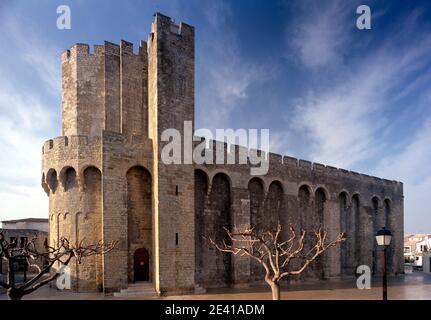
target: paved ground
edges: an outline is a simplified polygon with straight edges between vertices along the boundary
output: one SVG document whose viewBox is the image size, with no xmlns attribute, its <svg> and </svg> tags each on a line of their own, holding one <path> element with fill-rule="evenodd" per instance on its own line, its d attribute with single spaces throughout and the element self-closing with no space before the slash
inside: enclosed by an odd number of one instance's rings
<svg viewBox="0 0 431 320">
<path fill-rule="evenodd" d="M 338 300 L 342 299 L 355 300 L 366 300 L 381 299 L 382 290 L 380 282 L 381 278 L 373 279 L 372 288 L 368 290 L 360 290 L 356 288 L 356 280 L 329 280 L 316 283 L 303 283 L 293 284 L 288 287 L 283 289 L 281 298 L 291 300 L 299 299 Z M 427 299 L 431 300 L 431 275 L 420 272 L 415 272 L 412 274 L 408 274 L 389 279 L 388 298 L 401 300 L 408 299 Z M 163 297 L 163 299 L 172 300 L 176 299 L 181 300 L 191 299 L 202 300 L 212 299 L 217 300 L 257 300 L 270 299 L 271 295 L 266 287 L 261 288 L 233 289 L 213 290 L 205 294 L 197 295 L 188 295 Z M 105 296 L 98 294 L 62 292 L 55 289 L 45 287 L 24 298 L 31 299 L 54 300 L 56 299 L 81 300 L 118 299 L 111 296 Z M 8 299 L 5 294 L 0 294 L 0 300 Z"/>
</svg>

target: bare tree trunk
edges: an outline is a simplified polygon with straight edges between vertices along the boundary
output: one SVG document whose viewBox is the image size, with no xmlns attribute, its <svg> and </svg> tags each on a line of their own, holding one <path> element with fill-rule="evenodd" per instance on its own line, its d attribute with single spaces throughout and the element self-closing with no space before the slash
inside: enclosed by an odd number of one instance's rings
<svg viewBox="0 0 431 320">
<path fill-rule="evenodd" d="M 115 248 L 118 242 L 113 240 L 108 246 L 100 241 L 95 244 L 91 244 L 87 246 L 82 246 L 83 240 L 75 246 L 70 246 L 69 241 L 65 238 L 61 238 L 58 248 L 49 247 L 45 239 L 45 252 L 40 252 L 35 248 L 34 239 L 24 247 L 20 248 L 16 248 L 15 243 L 8 243 L 5 239 L 4 235 L 0 232 L 0 249 L 2 254 L 8 261 L 8 279 L 7 283 L 0 281 L 0 286 L 7 290 L 7 295 L 10 300 L 20 300 L 25 296 L 56 279 L 60 274 L 56 272 L 47 278 L 43 278 L 44 275 L 49 273 L 54 263 L 59 262 L 67 266 L 72 258 L 76 258 L 79 263 L 83 258 L 107 253 Z M 27 282 L 24 275 L 24 283 L 17 285 L 17 281 L 14 266 L 15 261 L 19 258 L 23 258 L 27 261 L 30 259 L 37 259 L 43 257 L 47 263 L 39 273 Z M 67 257 L 66 261 L 62 262 L 65 257 Z"/>
<path fill-rule="evenodd" d="M 9 288 L 7 291 L 7 295 L 9 300 L 21 300 L 24 295 L 24 294 L 23 290 L 18 289 L 14 288 Z"/>
<path fill-rule="evenodd" d="M 9 259 L 8 264 L 8 284 L 12 287 L 16 286 L 15 285 L 15 277 L 13 259 Z"/>
<path fill-rule="evenodd" d="M 270 285 L 272 293 L 272 299 L 275 300 L 280 300 L 280 287 L 279 283 L 275 281 L 276 282 L 271 282 Z"/>
<path fill-rule="evenodd" d="M 314 234 L 316 238 L 314 246 L 304 250 L 304 245 L 306 234 L 306 230 L 301 230 L 299 240 L 292 225 L 290 228 L 291 236 L 285 241 L 281 241 L 279 237 L 282 231 L 282 225 L 278 223 L 275 232 L 271 231 L 264 232 L 259 234 L 254 231 L 254 227 L 250 226 L 241 231 L 235 227 L 230 231 L 224 228 L 230 240 L 229 244 L 225 242 L 220 245 L 210 238 L 210 243 L 216 247 L 219 251 L 226 253 L 230 253 L 234 255 L 251 257 L 256 261 L 261 264 L 265 271 L 265 281 L 271 288 L 273 300 L 281 300 L 280 285 L 280 280 L 291 275 L 300 275 L 314 261 L 323 253 L 330 248 L 346 240 L 345 233 L 340 233 L 334 241 L 328 243 L 325 241 L 327 237 L 327 232 L 319 228 Z M 301 259 L 301 265 L 295 270 L 289 270 L 289 264 L 295 259 Z M 232 244 L 240 244 L 236 246 Z"/>
</svg>

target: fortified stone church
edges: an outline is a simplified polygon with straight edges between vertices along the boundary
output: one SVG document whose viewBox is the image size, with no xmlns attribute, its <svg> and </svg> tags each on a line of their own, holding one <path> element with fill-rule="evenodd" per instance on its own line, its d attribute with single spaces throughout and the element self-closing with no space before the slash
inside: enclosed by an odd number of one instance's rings
<svg viewBox="0 0 431 320">
<path fill-rule="evenodd" d="M 381 267 L 381 253 L 375 243 L 374 234 L 385 225 L 395 235 L 388 253 L 390 273 L 401 273 L 403 268 L 403 187 L 400 183 L 277 154 L 268 154 L 269 172 L 262 176 L 251 176 L 249 164 L 163 164 L 160 151 L 167 142 L 161 141 L 161 132 L 173 127 L 183 134 L 184 121 L 194 121 L 194 64 L 195 60 L 194 27 L 184 23 L 177 25 L 169 17 L 156 13 L 147 42 L 142 41 L 136 54 L 131 43 L 124 41 L 119 45 L 106 42 L 91 50 L 87 44 L 77 44 L 62 54 L 62 135 L 45 142 L 42 151 L 42 185 L 49 197 L 49 238 L 52 245 L 62 236 L 73 242 L 84 239 L 87 243 L 119 241 L 118 249 L 105 255 L 85 258 L 80 265 L 72 263 L 71 268 L 73 290 L 114 292 L 128 287 L 135 281 L 147 281 L 158 294 L 188 292 L 209 288 L 262 283 L 261 268 L 249 260 L 221 253 L 209 245 L 204 236 L 210 235 L 220 241 L 224 236 L 223 227 L 255 225 L 258 230 L 271 229 L 278 220 L 286 228 L 291 222 L 308 230 L 322 225 L 331 240 L 341 231 L 347 232 L 347 241 L 327 252 L 303 277 L 315 279 L 353 277 L 357 266 L 365 263 L 377 274 Z M 240 148 L 234 145 L 232 151 L 237 154 Z"/>
</svg>

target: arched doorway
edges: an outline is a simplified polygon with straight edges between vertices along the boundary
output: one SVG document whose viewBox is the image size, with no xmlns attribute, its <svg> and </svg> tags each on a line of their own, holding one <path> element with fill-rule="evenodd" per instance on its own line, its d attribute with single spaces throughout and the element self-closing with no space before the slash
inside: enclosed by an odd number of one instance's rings
<svg viewBox="0 0 431 320">
<path fill-rule="evenodd" d="M 134 256 L 134 281 L 149 281 L 149 254 L 146 248 L 140 248 L 135 251 Z"/>
<path fill-rule="evenodd" d="M 146 248 L 149 258 L 152 262 L 152 181 L 151 176 L 148 170 L 141 166 L 134 166 L 128 170 L 126 175 L 127 185 L 127 207 L 128 253 L 128 281 L 131 282 L 137 281 L 135 276 L 136 264 L 136 253 L 142 248 Z M 149 275 L 146 277 L 152 280 L 153 272 L 153 268 L 149 268 Z"/>
</svg>

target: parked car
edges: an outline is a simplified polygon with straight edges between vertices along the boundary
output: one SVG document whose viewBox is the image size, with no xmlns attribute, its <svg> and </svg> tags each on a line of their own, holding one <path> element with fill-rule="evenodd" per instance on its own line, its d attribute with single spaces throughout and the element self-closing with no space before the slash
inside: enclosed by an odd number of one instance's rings
<svg viewBox="0 0 431 320">
<path fill-rule="evenodd" d="M 414 269 L 413 263 L 409 262 L 405 262 L 407 263 L 404 263 L 404 271 L 406 274 L 409 273 L 413 273 L 413 269 Z"/>
</svg>

